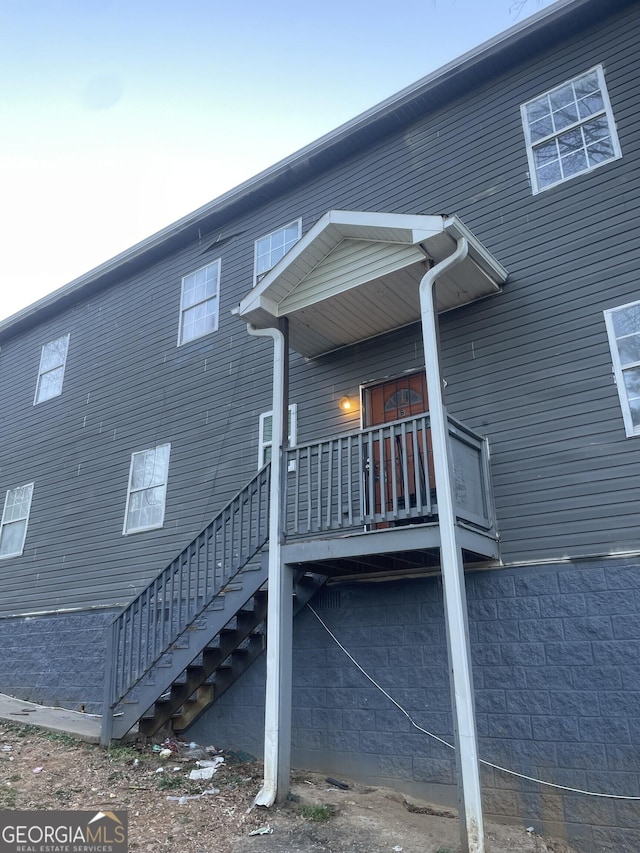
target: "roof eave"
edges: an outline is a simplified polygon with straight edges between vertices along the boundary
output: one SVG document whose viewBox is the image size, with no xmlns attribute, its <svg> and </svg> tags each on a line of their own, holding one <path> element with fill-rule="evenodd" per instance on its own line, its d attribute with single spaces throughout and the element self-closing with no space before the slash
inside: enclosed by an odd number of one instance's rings
<svg viewBox="0 0 640 853">
<path fill-rule="evenodd" d="M 610 14 L 630 4 L 633 0 L 611 0 L 605 5 L 598 0 L 557 0 L 552 6 L 543 9 L 414 83 L 208 203 L 10 317 L 0 323 L 0 337 L 4 337 L 35 321 L 39 314 L 57 310 L 82 292 L 108 284 L 112 277 L 129 274 L 146 259 L 164 249 L 168 252 L 174 244 L 194 239 L 200 228 L 207 230 L 222 226 L 224 213 L 228 216 L 261 193 L 277 192 L 281 182 L 294 171 L 299 178 L 299 172 L 320 160 L 318 168 L 322 168 L 332 156 L 339 157 L 344 142 L 364 134 L 370 135 L 375 126 L 381 127 L 393 119 L 400 123 L 404 108 L 414 101 L 439 88 L 451 79 L 472 75 L 475 85 L 481 78 L 479 72 L 484 68 L 495 74 L 493 63 L 496 58 L 542 32 L 557 30 L 559 22 L 570 16 L 580 16 L 580 25 Z"/>
</svg>

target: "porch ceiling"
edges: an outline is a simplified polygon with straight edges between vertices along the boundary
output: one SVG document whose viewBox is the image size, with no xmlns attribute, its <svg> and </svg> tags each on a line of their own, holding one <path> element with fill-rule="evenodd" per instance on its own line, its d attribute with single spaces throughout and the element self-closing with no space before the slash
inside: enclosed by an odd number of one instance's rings
<svg viewBox="0 0 640 853">
<path fill-rule="evenodd" d="M 468 257 L 438 279 L 436 286 L 437 311 L 446 311 L 498 292 L 507 277 L 506 271 L 457 217 L 394 214 L 331 210 L 301 239 L 242 301 L 234 313 L 255 327 L 264 328 L 285 317 L 289 319 L 290 347 L 307 357 L 314 357 L 410 324 L 420 320 L 419 284 L 431 261 L 439 262 L 455 251 L 459 237 L 466 237 L 469 245 Z"/>
</svg>

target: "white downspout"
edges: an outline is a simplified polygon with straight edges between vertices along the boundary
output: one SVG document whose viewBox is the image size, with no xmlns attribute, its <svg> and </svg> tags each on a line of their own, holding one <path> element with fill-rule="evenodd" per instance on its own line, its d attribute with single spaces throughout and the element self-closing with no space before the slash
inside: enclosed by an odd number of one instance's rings
<svg viewBox="0 0 640 853">
<path fill-rule="evenodd" d="M 272 338 L 274 344 L 273 367 L 272 432 L 269 525 L 268 582 L 264 761 L 263 785 L 253 804 L 268 807 L 288 793 L 290 770 L 291 719 L 292 586 L 291 572 L 281 564 L 281 504 L 282 456 L 285 434 L 285 383 L 287 354 L 285 336 L 281 330 L 276 328 L 260 329 L 247 325 L 249 335 Z"/>
<path fill-rule="evenodd" d="M 454 252 L 429 270 L 422 279 L 419 288 L 433 455 L 441 543 L 440 547 L 450 673 L 454 711 L 457 756 L 461 843 L 463 853 L 485 853 L 483 822 L 473 691 L 468 634 L 467 613 L 462 552 L 457 540 L 456 521 L 452 482 L 452 467 L 449 448 L 447 413 L 444 406 L 439 361 L 434 285 L 438 277 L 463 260 L 468 255 L 468 240 L 461 236 Z"/>
</svg>

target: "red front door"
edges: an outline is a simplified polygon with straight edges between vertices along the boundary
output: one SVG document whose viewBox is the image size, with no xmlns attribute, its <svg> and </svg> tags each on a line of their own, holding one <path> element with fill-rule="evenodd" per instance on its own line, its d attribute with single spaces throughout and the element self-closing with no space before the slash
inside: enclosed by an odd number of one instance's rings
<svg viewBox="0 0 640 853">
<path fill-rule="evenodd" d="M 375 513 L 390 512 L 394 506 L 394 487 L 396 491 L 396 505 L 401 511 L 416 506 L 419 492 L 428 488 L 424 470 L 429 472 L 429 482 L 433 483 L 431 441 L 430 430 L 427 430 L 427 454 L 426 467 L 422 452 L 423 442 L 420 430 L 418 440 L 401 442 L 397 437 L 395 448 L 390 448 L 391 438 L 385 438 L 382 453 L 379 441 L 374 444 L 373 473 L 375 480 Z M 428 401 L 425 372 L 410 374 L 365 388 L 363 399 L 363 424 L 365 428 L 398 421 L 428 412 Z"/>
</svg>

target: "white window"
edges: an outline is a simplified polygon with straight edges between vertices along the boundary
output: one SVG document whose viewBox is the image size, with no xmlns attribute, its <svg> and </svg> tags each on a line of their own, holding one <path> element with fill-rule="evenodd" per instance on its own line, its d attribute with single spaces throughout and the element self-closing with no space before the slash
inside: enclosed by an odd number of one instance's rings
<svg viewBox="0 0 640 853">
<path fill-rule="evenodd" d="M 258 467 L 260 468 L 271 460 L 272 453 L 273 425 L 272 411 L 261 413 L 259 424 L 259 454 Z M 288 440 L 289 446 L 295 446 L 296 442 L 297 426 L 297 404 L 290 404 L 288 410 Z"/>
<path fill-rule="evenodd" d="M 34 405 L 59 395 L 62 391 L 64 373 L 69 341 L 69 333 L 47 344 L 42 347 Z"/>
<path fill-rule="evenodd" d="M 255 241 L 254 285 L 258 283 L 295 244 L 299 241 L 301 236 L 302 220 L 298 219 L 273 232 Z"/>
<path fill-rule="evenodd" d="M 182 278 L 179 345 L 218 330 L 219 297 L 219 289 L 221 260 L 220 259 Z"/>
<path fill-rule="evenodd" d="M 31 483 L 23 486 L 8 490 L 5 497 L 4 507 L 0 527 L 0 558 L 4 558 L 22 555 L 27 531 L 34 483 Z"/>
<path fill-rule="evenodd" d="M 602 66 L 598 66 L 521 106 L 533 192 L 536 193 L 620 157 L 621 152 L 612 111 L 606 88 Z"/>
<path fill-rule="evenodd" d="M 624 423 L 627 436 L 640 435 L 640 300 L 617 308 L 606 310 L 604 314 L 612 354 L 613 368 L 621 404 Z"/>
<path fill-rule="evenodd" d="M 162 527 L 164 519 L 170 450 L 170 444 L 166 444 L 132 454 L 124 525 L 123 534 Z"/>
</svg>

